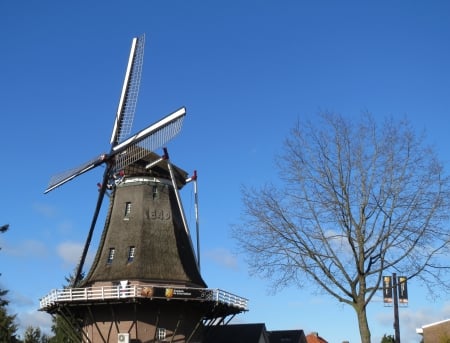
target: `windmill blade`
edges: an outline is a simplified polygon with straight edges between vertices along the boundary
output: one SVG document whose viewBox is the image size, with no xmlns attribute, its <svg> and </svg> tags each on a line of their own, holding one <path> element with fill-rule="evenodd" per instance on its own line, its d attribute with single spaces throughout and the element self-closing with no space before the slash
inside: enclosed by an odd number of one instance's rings
<svg viewBox="0 0 450 343">
<path fill-rule="evenodd" d="M 139 89 L 142 71 L 145 39 L 145 34 L 140 37 L 133 39 L 123 86 L 112 133 L 110 142 L 113 146 L 119 143 L 130 134 L 135 112 Z"/>
<path fill-rule="evenodd" d="M 186 109 L 183 107 L 131 137 L 113 148 L 113 155 L 115 156 L 114 171 L 117 171 L 146 156 L 149 152 L 161 147 L 174 137 L 180 132 L 183 121 L 186 114 Z"/>
<path fill-rule="evenodd" d="M 104 196 L 106 192 L 108 182 L 109 170 L 107 170 L 111 168 L 106 168 L 104 175 L 102 185 L 99 191 L 99 194 L 95 210 L 91 223 L 90 227 L 83 250 L 77 269 L 75 276 L 73 280 L 72 287 L 76 287 L 81 278 L 83 268 L 87 255 L 88 251 L 96 224 L 103 200 Z"/>
<path fill-rule="evenodd" d="M 96 167 L 102 163 L 105 162 L 108 156 L 105 154 L 103 154 L 75 168 L 66 171 L 56 175 L 51 178 L 47 187 L 43 194 L 45 194 L 62 185 L 67 182 L 84 173 Z"/>
</svg>

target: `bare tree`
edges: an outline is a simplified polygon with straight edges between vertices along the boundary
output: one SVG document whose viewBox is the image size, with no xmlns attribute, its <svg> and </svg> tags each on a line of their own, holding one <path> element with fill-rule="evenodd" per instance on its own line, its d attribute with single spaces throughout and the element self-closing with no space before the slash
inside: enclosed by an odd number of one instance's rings
<svg viewBox="0 0 450 343">
<path fill-rule="evenodd" d="M 449 287 L 446 278 L 450 264 L 446 255 L 449 249 L 449 230 L 443 226 L 449 218 L 449 180 L 433 149 L 425 144 L 424 135 L 416 135 L 408 120 L 396 121 L 391 118 L 378 122 L 369 114 L 364 113 L 357 122 L 332 113 L 321 113 L 315 122 L 298 123 L 286 140 L 285 150 L 277 159 L 279 179 L 258 189 L 243 187 L 244 216 L 241 223 L 233 228 L 233 234 L 247 257 L 251 272 L 272 281 L 274 286 L 296 285 L 302 287 L 309 281 L 344 304 L 350 305 L 356 312 L 362 343 L 370 343 L 371 337 L 367 315 L 367 306 L 381 286 L 383 272 L 394 271 L 409 278 L 422 279 L 431 291 L 436 286 Z"/>
</svg>

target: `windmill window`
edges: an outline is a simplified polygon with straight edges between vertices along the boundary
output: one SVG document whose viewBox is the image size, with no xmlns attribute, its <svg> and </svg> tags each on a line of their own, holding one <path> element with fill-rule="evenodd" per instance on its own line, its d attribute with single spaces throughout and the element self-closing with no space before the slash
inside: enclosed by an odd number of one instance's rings
<svg viewBox="0 0 450 343">
<path fill-rule="evenodd" d="M 153 199 L 155 199 L 159 198 L 158 189 L 157 185 L 153 185 L 152 193 Z"/>
<path fill-rule="evenodd" d="M 166 337 L 166 329 L 164 328 L 157 328 L 157 337 L 156 337 L 158 341 L 161 341 L 165 339 Z"/>
<path fill-rule="evenodd" d="M 129 247 L 128 256 L 128 261 L 129 263 L 133 261 L 135 257 L 136 248 L 135 246 L 131 246 Z"/>
<path fill-rule="evenodd" d="M 107 264 L 111 264 L 114 258 L 115 254 L 115 248 L 110 248 L 109 251 L 108 257 Z"/>
<path fill-rule="evenodd" d="M 127 202 L 126 201 L 125 206 L 124 218 L 129 218 L 131 211 L 131 202 Z"/>
</svg>

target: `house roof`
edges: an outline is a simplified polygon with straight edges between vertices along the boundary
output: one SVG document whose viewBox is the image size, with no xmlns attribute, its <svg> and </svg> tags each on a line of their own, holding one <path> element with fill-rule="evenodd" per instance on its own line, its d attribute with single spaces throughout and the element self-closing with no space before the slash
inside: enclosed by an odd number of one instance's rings
<svg viewBox="0 0 450 343">
<path fill-rule="evenodd" d="M 328 341 L 321 337 L 317 332 L 314 332 L 307 335 L 306 338 L 307 343 L 328 343 Z"/>
<path fill-rule="evenodd" d="M 416 328 L 416 333 L 422 335 L 423 335 L 423 330 L 426 329 L 436 326 L 444 325 L 449 324 L 450 324 L 450 319 L 447 319 L 440 321 L 424 325 L 421 327 L 420 328 Z"/>
<path fill-rule="evenodd" d="M 307 343 L 303 330 L 289 330 L 267 331 L 264 323 L 256 323 L 254 324 L 235 324 L 216 326 L 211 328 L 211 330 L 203 342 L 208 343 L 262 343 L 260 342 L 269 343 Z"/>
<path fill-rule="evenodd" d="M 422 329 L 434 326 L 443 324 L 447 322 L 450 322 L 450 319 L 445 319 L 447 320 L 444 320 L 432 323 L 425 325 L 422 326 Z"/>
<path fill-rule="evenodd" d="M 280 330 L 276 331 L 270 331 L 268 332 L 269 338 L 269 342 L 272 343 L 307 343 L 303 330 Z"/>
<path fill-rule="evenodd" d="M 267 338 L 267 334 L 265 324 L 261 323 L 256 323 L 254 324 L 243 324 L 221 325 L 212 327 L 204 342 L 209 343 L 254 343 L 265 342 L 269 343 Z M 262 335 L 263 339 L 261 340 Z"/>
</svg>

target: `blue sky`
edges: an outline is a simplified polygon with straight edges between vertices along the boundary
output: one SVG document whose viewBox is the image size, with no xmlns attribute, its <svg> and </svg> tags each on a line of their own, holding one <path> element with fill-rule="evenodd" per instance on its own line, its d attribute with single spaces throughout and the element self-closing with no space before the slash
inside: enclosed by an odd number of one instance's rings
<svg viewBox="0 0 450 343">
<path fill-rule="evenodd" d="M 0 3 L 0 67 L 2 175 L 0 224 L 10 223 L 10 231 L 0 236 L 0 288 L 10 289 L 11 312 L 17 313 L 21 328 L 31 325 L 49 329 L 50 317 L 37 311 L 39 299 L 54 288 L 60 288 L 76 266 L 94 209 L 102 168 L 90 172 L 46 195 L 42 194 L 51 176 L 109 150 L 109 140 L 123 79 L 132 37 L 146 33 L 145 59 L 140 93 L 133 131 L 137 131 L 182 106 L 186 106 L 188 113 L 181 133 L 168 146 L 172 161 L 190 172 L 198 170 L 199 188 L 202 274 L 209 287 L 223 289 L 250 299 L 250 311 L 235 318 L 236 322 L 264 322 L 269 330 L 302 328 L 306 333 L 316 331 L 331 342 L 359 342 L 356 320 L 353 310 L 337 303 L 327 295 L 317 293 L 315 287 L 300 289 L 290 288 L 274 293 L 266 280 L 248 274 L 247 267 L 230 236 L 230 225 L 238 222 L 242 211 L 240 189 L 242 185 L 260 185 L 277 177 L 272 157 L 281 151 L 283 140 L 299 118 L 312 118 L 323 109 L 354 117 L 367 110 L 377 117 L 408 117 L 418 131 L 425 129 L 448 169 L 450 157 L 447 147 L 450 122 L 450 4 L 446 1 L 227 1 L 45 1 L 33 2 L 6 0 Z M 450 302 L 447 296 L 432 302 L 419 285 L 410 284 L 410 306 L 400 310 L 402 343 L 419 342 L 415 327 L 450 317 Z M 385 308 L 379 296 L 368 309 L 374 343 L 385 333 L 392 334 L 392 308 Z M 185 188 L 186 212 L 193 213 L 192 188 Z M 92 247 L 104 225 L 101 216 Z"/>
</svg>

